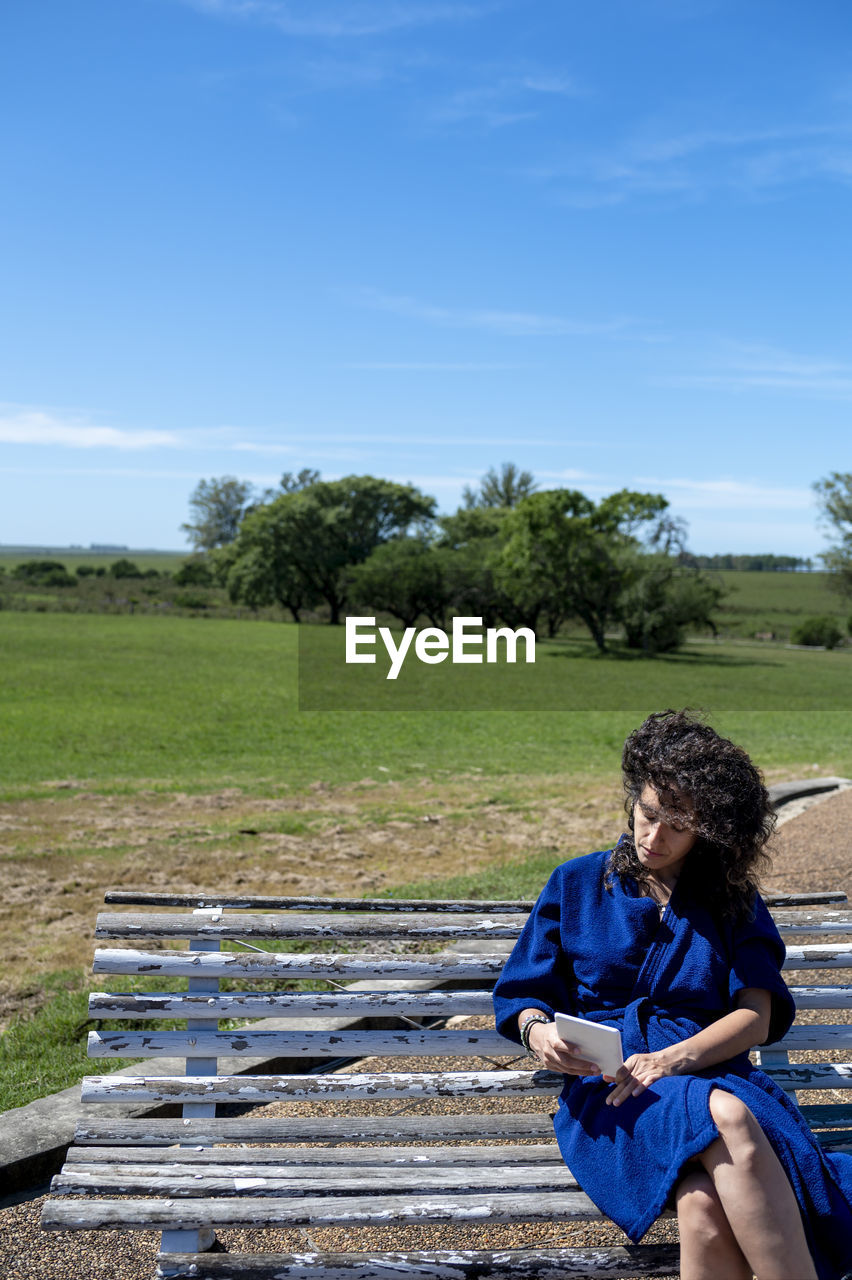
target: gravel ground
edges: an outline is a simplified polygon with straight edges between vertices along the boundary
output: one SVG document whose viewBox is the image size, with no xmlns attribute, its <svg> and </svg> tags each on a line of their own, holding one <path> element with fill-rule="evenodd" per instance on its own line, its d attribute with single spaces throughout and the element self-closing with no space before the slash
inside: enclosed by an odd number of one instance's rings
<svg viewBox="0 0 852 1280">
<path fill-rule="evenodd" d="M 0 1210 L 0 1275 L 11 1280 L 68 1280 L 86 1275 L 87 1280 L 153 1280 L 158 1242 L 155 1234 L 106 1232 L 57 1234 L 41 1232 L 38 1223 L 44 1197 L 38 1196 Z M 331 1249 L 545 1246 L 622 1243 L 625 1238 L 617 1228 L 591 1224 L 539 1226 L 501 1225 L 464 1227 L 396 1228 L 301 1231 L 230 1231 L 222 1239 L 231 1250 L 302 1250 L 313 1247 Z M 852 788 L 819 800 L 784 824 L 776 836 L 774 867 L 766 883 L 767 890 L 804 891 L 815 888 L 849 890 L 852 873 Z M 811 970 L 807 982 L 852 982 L 852 971 L 835 970 L 824 973 Z M 377 1102 L 352 1105 L 388 1114 L 410 1109 L 412 1104 Z M 257 1112 L 282 1117 L 296 1110 L 305 1115 L 309 1108 L 292 1104 L 275 1104 Z M 504 1103 L 512 1111 L 548 1110 L 548 1099 Z M 645 1238 L 646 1242 L 673 1238 L 673 1224 L 661 1222 Z M 812 1011 L 808 1021 L 838 1021 L 838 1013 Z M 406 1069 L 435 1069 L 438 1064 L 432 1059 L 419 1064 L 410 1059 Z M 800 1095 L 800 1102 L 831 1100 L 832 1094 Z M 817 1053 L 801 1056 L 814 1060 L 843 1056 Z M 460 1070 L 458 1059 L 444 1065 Z M 436 1099 L 430 1110 L 437 1111 L 443 1106 Z M 311 1111 L 321 1112 L 323 1104 L 313 1104 Z M 482 1109 L 495 1104 L 479 1099 Z M 472 1060 L 471 1066 L 483 1066 L 482 1060 Z M 839 1090 L 833 1099 L 844 1100 Z"/>
</svg>

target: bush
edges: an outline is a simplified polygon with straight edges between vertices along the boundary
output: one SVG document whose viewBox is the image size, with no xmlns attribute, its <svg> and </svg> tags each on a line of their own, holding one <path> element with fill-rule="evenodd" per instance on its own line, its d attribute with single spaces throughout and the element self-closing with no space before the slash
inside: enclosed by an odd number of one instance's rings
<svg viewBox="0 0 852 1280">
<path fill-rule="evenodd" d="M 63 587 L 76 585 L 76 578 L 69 573 L 62 562 L 50 560 L 30 560 L 17 565 L 12 572 L 12 578 L 34 586 L 49 587 Z"/>
<path fill-rule="evenodd" d="M 187 591 L 178 593 L 174 597 L 174 604 L 181 608 L 193 610 L 202 610 L 208 608 L 210 603 L 208 599 L 197 592 Z"/>
<path fill-rule="evenodd" d="M 112 563 L 110 567 L 110 575 L 117 579 L 127 579 L 142 578 L 144 574 L 135 563 L 126 558 L 122 558 Z"/>
<path fill-rule="evenodd" d="M 93 576 L 98 572 L 95 566 L 83 564 L 85 565 L 78 565 L 75 571 L 78 577 L 82 579 L 88 577 Z"/>
<path fill-rule="evenodd" d="M 622 593 L 619 603 L 619 615 L 625 630 L 627 648 L 642 650 L 649 654 L 671 652 L 684 642 L 689 628 L 715 628 L 711 616 L 722 595 L 721 587 L 697 570 L 673 570 L 669 558 L 649 557 L 647 563 Z"/>
<path fill-rule="evenodd" d="M 791 642 L 798 645 L 817 646 L 833 649 L 843 639 L 843 633 L 839 624 L 833 617 L 826 615 L 821 615 L 805 619 L 791 631 Z"/>
<path fill-rule="evenodd" d="M 172 579 L 175 584 L 182 587 L 198 586 L 205 587 L 213 585 L 214 577 L 212 570 L 204 561 L 197 559 L 190 559 L 183 562 L 174 574 Z"/>
</svg>

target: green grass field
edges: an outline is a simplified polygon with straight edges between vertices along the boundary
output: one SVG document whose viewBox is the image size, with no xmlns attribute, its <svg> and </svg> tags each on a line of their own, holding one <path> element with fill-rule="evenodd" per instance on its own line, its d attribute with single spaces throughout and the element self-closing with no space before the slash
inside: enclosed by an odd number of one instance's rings
<svg viewBox="0 0 852 1280">
<path fill-rule="evenodd" d="M 9 572 L 17 565 L 29 560 L 42 559 L 54 560 L 64 565 L 69 572 L 74 572 L 79 565 L 86 565 L 108 569 L 116 561 L 122 558 L 130 559 L 143 571 L 150 569 L 173 572 L 191 555 L 191 551 L 137 551 L 133 550 L 119 551 L 88 551 L 84 549 L 20 548 L 0 547 L 0 567 Z"/>
<path fill-rule="evenodd" d="M 824 572 L 804 573 L 725 571 L 716 575 L 728 591 L 715 615 L 721 635 L 752 636 L 757 632 L 774 632 L 779 639 L 787 640 L 791 628 L 807 616 L 826 615 L 834 616 L 845 630 L 852 611 L 852 602 L 829 588 L 830 575 Z"/>
<path fill-rule="evenodd" d="M 330 710 L 298 711 L 297 629 L 291 625 L 218 620 L 0 612 L 0 651 L 2 655 L 1 794 L 19 796 L 51 780 L 72 779 L 95 789 L 130 790 L 141 785 L 188 790 L 233 783 L 254 792 L 356 780 L 379 769 L 393 777 L 457 773 L 474 767 L 488 774 L 532 774 L 612 771 L 625 733 L 648 711 L 671 705 L 702 706 L 719 729 L 742 741 L 766 768 L 806 759 L 834 772 L 852 772 L 852 653 L 789 650 L 775 646 L 695 643 L 676 655 L 651 661 L 616 655 L 599 659 L 587 643 L 564 641 L 541 645 L 535 667 L 501 668 L 491 685 L 474 687 L 469 667 L 428 668 L 428 675 L 445 673 L 444 682 L 405 695 L 382 678 L 368 707 L 359 692 L 350 710 L 340 662 L 341 631 L 311 627 L 328 675 L 323 700 Z"/>
</svg>

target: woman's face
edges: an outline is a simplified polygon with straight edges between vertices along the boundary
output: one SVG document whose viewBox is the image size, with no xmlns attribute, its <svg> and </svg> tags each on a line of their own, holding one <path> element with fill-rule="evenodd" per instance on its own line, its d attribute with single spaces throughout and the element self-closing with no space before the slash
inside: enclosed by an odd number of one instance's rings
<svg viewBox="0 0 852 1280">
<path fill-rule="evenodd" d="M 662 802 L 659 794 L 653 786 L 646 783 L 634 807 L 634 839 L 637 855 L 641 864 L 664 881 L 671 882 L 678 877 L 688 854 L 696 842 L 696 833 L 685 825 L 681 825 L 672 814 L 672 809 L 677 807 L 677 796 L 666 797 L 666 803 Z M 668 813 L 668 821 L 663 816 L 663 811 Z"/>
</svg>

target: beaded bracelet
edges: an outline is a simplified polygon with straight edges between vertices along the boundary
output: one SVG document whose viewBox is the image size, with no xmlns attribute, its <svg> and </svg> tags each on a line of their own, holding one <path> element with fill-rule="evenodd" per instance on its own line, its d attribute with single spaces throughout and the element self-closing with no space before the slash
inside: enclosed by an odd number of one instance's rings
<svg viewBox="0 0 852 1280">
<path fill-rule="evenodd" d="M 527 1016 L 522 1023 L 520 1027 L 520 1039 L 523 1047 L 527 1053 L 532 1053 L 529 1041 L 529 1036 L 532 1026 L 537 1023 L 548 1023 L 552 1020 L 543 1013 L 535 1013 Z"/>
</svg>

